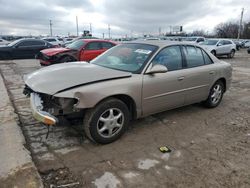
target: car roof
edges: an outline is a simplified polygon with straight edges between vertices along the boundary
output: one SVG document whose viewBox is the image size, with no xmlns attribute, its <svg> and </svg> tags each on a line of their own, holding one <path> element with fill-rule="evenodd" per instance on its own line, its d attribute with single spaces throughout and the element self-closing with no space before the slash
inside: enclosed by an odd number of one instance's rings
<svg viewBox="0 0 250 188">
<path fill-rule="evenodd" d="M 190 42 L 180 41 L 176 41 L 160 40 L 140 40 L 142 41 L 137 41 L 125 42 L 125 44 L 130 44 L 128 43 L 133 44 L 133 43 L 136 44 L 144 44 L 153 45 L 157 46 L 161 48 L 168 46 L 175 45 L 186 45 L 197 46 L 201 47 L 197 44 L 191 43 Z"/>
<path fill-rule="evenodd" d="M 80 39 L 78 40 L 82 40 L 86 42 L 90 42 L 94 41 L 99 42 L 109 42 L 114 43 L 114 42 L 110 40 L 98 39 Z"/>
</svg>

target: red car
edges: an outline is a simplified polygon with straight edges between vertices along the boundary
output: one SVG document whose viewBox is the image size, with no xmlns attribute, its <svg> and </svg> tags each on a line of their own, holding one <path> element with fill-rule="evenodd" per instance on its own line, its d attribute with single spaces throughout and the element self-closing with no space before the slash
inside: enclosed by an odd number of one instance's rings
<svg viewBox="0 0 250 188">
<path fill-rule="evenodd" d="M 90 61 L 107 50 L 108 49 L 116 45 L 116 43 L 109 41 L 105 40 L 93 39 L 80 39 L 68 45 L 64 48 L 54 48 L 43 50 L 37 55 L 37 59 L 40 59 L 40 64 L 45 66 L 53 64 L 60 63 L 76 61 L 85 61 L 89 62 Z"/>
</svg>

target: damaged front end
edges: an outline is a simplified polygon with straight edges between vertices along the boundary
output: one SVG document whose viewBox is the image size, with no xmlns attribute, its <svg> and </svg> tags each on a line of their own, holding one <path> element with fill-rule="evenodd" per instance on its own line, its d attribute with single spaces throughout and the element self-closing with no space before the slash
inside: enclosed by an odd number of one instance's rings
<svg viewBox="0 0 250 188">
<path fill-rule="evenodd" d="M 77 109 L 73 106 L 77 103 L 77 99 L 68 98 L 64 98 L 54 97 L 54 96 L 41 93 L 36 93 L 26 86 L 23 93 L 28 96 L 30 96 L 30 100 L 31 110 L 34 117 L 34 118 L 40 122 L 44 123 L 46 125 L 55 125 L 61 122 L 59 122 L 60 117 L 66 117 L 79 112 L 79 109 Z"/>
</svg>

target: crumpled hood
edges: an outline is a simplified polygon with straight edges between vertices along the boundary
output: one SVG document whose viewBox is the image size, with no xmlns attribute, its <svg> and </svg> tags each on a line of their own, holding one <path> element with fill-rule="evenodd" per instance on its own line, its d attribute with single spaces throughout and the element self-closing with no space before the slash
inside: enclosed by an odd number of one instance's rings
<svg viewBox="0 0 250 188">
<path fill-rule="evenodd" d="M 100 81 L 105 80 L 120 78 L 130 77 L 132 74 L 128 72 L 119 71 L 103 67 L 85 62 L 74 62 L 70 63 L 65 63 L 53 65 L 41 69 L 29 74 L 24 77 L 25 84 L 35 92 L 44 93 L 52 95 L 60 91 L 73 87 L 91 83 Z"/>
<path fill-rule="evenodd" d="M 52 56 L 58 54 L 59 53 L 71 51 L 71 49 L 65 48 L 51 48 L 47 49 L 41 50 L 41 54 L 42 53 L 48 56 Z"/>
</svg>

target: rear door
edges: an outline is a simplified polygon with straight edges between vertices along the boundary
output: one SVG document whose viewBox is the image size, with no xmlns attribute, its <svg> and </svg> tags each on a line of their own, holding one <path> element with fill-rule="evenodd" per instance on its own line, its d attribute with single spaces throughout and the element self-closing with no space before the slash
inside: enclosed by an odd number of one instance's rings
<svg viewBox="0 0 250 188">
<path fill-rule="evenodd" d="M 87 44 L 86 45 L 83 51 L 81 51 L 81 60 L 84 61 L 90 61 L 105 51 L 102 47 L 101 42 L 93 41 L 95 42 L 90 42 Z"/>
<path fill-rule="evenodd" d="M 199 102 L 206 99 L 209 93 L 209 92 L 213 78 L 216 73 L 216 71 L 212 61 L 205 51 L 198 47 L 194 46 L 188 46 L 183 46 L 183 52 L 185 60 L 185 69 L 183 72 L 183 87 L 185 91 L 185 105 L 194 103 Z"/>
<path fill-rule="evenodd" d="M 32 40 L 31 46 L 33 49 L 32 53 L 32 57 L 36 57 L 34 56 L 36 55 L 42 50 L 46 48 L 47 48 L 46 43 L 44 41 L 34 40 L 33 42 Z"/>
<path fill-rule="evenodd" d="M 184 105 L 184 94 L 182 82 L 183 80 L 183 72 L 182 68 L 183 62 L 180 46 L 176 45 L 178 46 L 173 46 L 167 47 L 162 50 L 156 55 L 151 64 L 151 66 L 158 64 L 164 65 L 168 68 L 168 72 L 164 73 L 149 74 L 145 74 L 143 78 L 143 87 L 142 102 L 143 114 L 144 116 L 162 111 Z"/>
<path fill-rule="evenodd" d="M 232 42 L 228 40 L 224 40 L 225 52 L 225 54 L 227 54 L 231 53 L 233 43 Z"/>
</svg>

